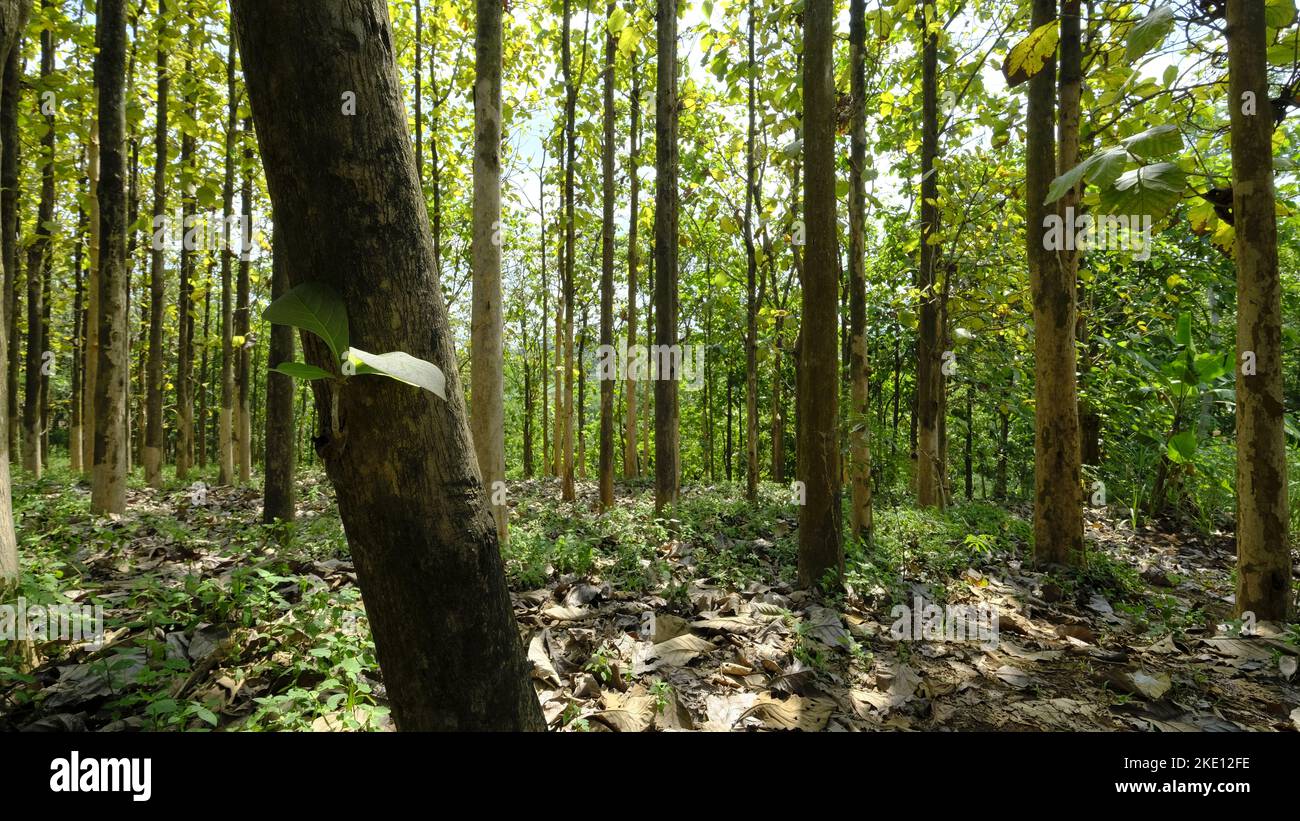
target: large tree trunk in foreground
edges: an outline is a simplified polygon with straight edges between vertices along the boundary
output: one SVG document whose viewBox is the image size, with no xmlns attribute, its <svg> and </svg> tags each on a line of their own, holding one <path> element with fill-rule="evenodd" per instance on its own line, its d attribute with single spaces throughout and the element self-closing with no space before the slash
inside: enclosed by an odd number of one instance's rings
<svg viewBox="0 0 1300 821">
<path fill-rule="evenodd" d="M 5 594 L 17 581 L 19 573 L 16 538 L 12 513 L 12 507 L 8 435 L 0 435 L 0 595 Z M 6 66 L 12 65 L 8 58 L 11 50 L 19 44 L 30 8 L 30 0 L 0 0 L 0 85 L 3 85 Z M 0 333 L 0 368 L 9 368 L 7 345 L 11 344 L 7 333 Z M 7 294 L 10 286 L 7 277 L 12 275 L 3 265 L 10 260 L 4 259 L 0 264 L 0 285 Z M 0 433 L 7 430 L 8 405 L 6 401 L 0 401 Z M 0 386 L 7 385 L 7 373 L 0 380 Z M 9 114 L 0 110 L 0 122 Z M 6 326 L 8 317 L 2 317 Z"/>
<path fill-rule="evenodd" d="M 677 0 L 658 0 L 657 42 L 658 64 L 656 103 L 656 127 L 655 264 L 655 343 L 666 350 L 678 343 L 678 164 Z M 654 381 L 656 509 L 660 511 L 677 503 L 679 489 L 679 426 L 678 372 L 663 373 L 661 368 Z"/>
<path fill-rule="evenodd" d="M 266 406 L 263 522 L 270 524 L 276 521 L 292 521 L 295 517 L 293 480 L 295 433 L 293 401 L 294 395 L 293 380 L 288 376 L 270 370 L 284 362 L 293 360 L 294 344 L 292 328 L 286 325 L 275 324 L 270 327 L 266 396 Z M 273 229 L 271 298 L 275 300 L 289 289 L 287 272 L 279 229 Z"/>
<path fill-rule="evenodd" d="M 326 383 L 315 383 L 322 434 L 316 441 L 338 499 L 397 726 L 404 730 L 541 730 L 545 727 L 514 621 L 494 524 L 475 461 L 449 323 L 435 268 L 428 215 L 419 185 L 392 48 L 392 31 L 383 0 L 318 0 L 308 5 L 235 0 L 234 9 L 256 129 L 292 285 L 313 279 L 332 286 L 346 301 L 355 346 L 376 353 L 401 350 L 436 364 L 446 374 L 446 399 L 378 375 L 353 377 L 339 390 L 335 417 Z M 337 373 L 338 365 L 314 338 L 307 340 L 310 361 Z M 342 92 L 355 92 L 356 117 L 340 114 Z"/>
<path fill-rule="evenodd" d="M 1072 272 L 1057 259 L 1056 252 L 1046 246 L 1047 192 L 1056 170 L 1054 127 L 1055 123 L 1056 60 L 1053 56 L 1029 81 L 1026 133 L 1026 200 L 1027 248 L 1034 307 L 1035 353 L 1035 478 L 1034 518 L 1035 558 L 1039 563 L 1081 565 L 1084 561 L 1081 475 L 1076 377 L 1075 327 L 1075 284 Z M 1031 26 L 1034 30 L 1056 18 L 1056 0 L 1034 0 Z"/>
<path fill-rule="evenodd" d="M 1288 489 L 1284 422 L 1282 320 L 1272 153 L 1273 123 L 1270 116 L 1264 4 L 1250 0 L 1229 0 L 1227 10 L 1234 218 L 1237 274 L 1237 525 L 1238 569 L 1236 605 L 1238 613 L 1253 612 L 1257 618 L 1282 622 L 1291 614 L 1291 562 L 1288 534 Z M 1254 107 L 1247 107 L 1247 95 L 1254 95 Z"/>
<path fill-rule="evenodd" d="M 808 0 L 804 22 L 804 163 L 806 168 L 804 214 L 807 241 L 803 281 L 803 310 L 797 381 L 797 446 L 798 478 L 803 484 L 805 501 L 800 509 L 798 571 L 799 586 L 806 588 L 824 583 L 828 574 L 834 574 L 833 584 L 841 583 L 844 571 L 840 493 L 840 458 L 838 424 L 839 355 L 837 339 L 838 295 L 835 170 L 834 22 L 833 0 Z"/>
<path fill-rule="evenodd" d="M 95 66 L 96 86 L 99 92 L 98 119 L 101 140 L 99 192 L 100 218 L 98 362 L 94 387 L 95 426 L 92 483 L 92 509 L 99 513 L 124 513 L 128 461 L 127 383 L 129 376 L 129 331 L 128 306 L 129 272 L 127 254 L 126 124 L 125 107 L 126 28 L 125 0 L 100 0 L 99 49 Z"/>
<path fill-rule="evenodd" d="M 473 283 L 471 345 L 471 402 L 470 423 L 479 470 L 492 502 L 491 507 L 501 544 L 506 543 L 509 508 L 497 494 L 497 483 L 505 480 L 504 430 L 503 317 L 501 277 L 501 135 L 502 13 L 500 0 L 477 0 L 475 57 L 472 247 Z"/>
</svg>

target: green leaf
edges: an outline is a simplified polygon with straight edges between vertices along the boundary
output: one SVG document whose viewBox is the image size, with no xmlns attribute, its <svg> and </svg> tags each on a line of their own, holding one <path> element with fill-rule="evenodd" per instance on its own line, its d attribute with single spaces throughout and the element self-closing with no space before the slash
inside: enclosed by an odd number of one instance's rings
<svg viewBox="0 0 1300 821">
<path fill-rule="evenodd" d="M 1134 25 L 1129 34 L 1126 51 L 1126 60 L 1131 63 L 1162 44 L 1173 28 L 1175 20 L 1172 8 L 1166 4 L 1153 9 L 1145 18 Z"/>
<path fill-rule="evenodd" d="M 332 374 L 319 367 L 305 363 L 297 362 L 284 362 L 271 369 L 274 372 L 280 373 L 295 379 L 309 380 L 333 378 Z"/>
<path fill-rule="evenodd" d="M 1195 432 L 1191 430 L 1186 430 L 1178 433 L 1169 440 L 1167 447 L 1167 456 L 1173 462 L 1181 464 L 1191 461 L 1197 449 L 1198 445 Z"/>
<path fill-rule="evenodd" d="M 263 318 L 271 323 L 288 325 L 309 331 L 324 340 L 337 361 L 348 347 L 349 332 L 346 308 L 341 297 L 328 285 L 318 282 L 308 282 L 295 287 L 273 302 L 263 313 Z"/>
<path fill-rule="evenodd" d="M 1266 24 L 1269 28 L 1278 29 L 1285 28 L 1295 21 L 1297 14 L 1295 0 L 1267 0 L 1265 11 Z"/>
<path fill-rule="evenodd" d="M 1158 221 L 1180 200 L 1185 189 L 1185 174 L 1176 164 L 1167 162 L 1143 166 L 1121 175 L 1115 182 L 1114 188 L 1103 192 L 1102 202 L 1108 214 L 1149 215 L 1153 221 Z"/>
<path fill-rule="evenodd" d="M 384 375 L 402 382 L 423 388 L 446 400 L 445 375 L 436 365 L 401 351 L 379 354 L 372 354 L 354 347 L 348 350 L 347 356 L 354 365 L 365 365 L 379 375 Z"/>
<path fill-rule="evenodd" d="M 1188 346 L 1192 344 L 1192 326 L 1191 315 L 1188 313 L 1181 313 L 1178 318 L 1175 337 L 1177 344 L 1184 346 Z"/>
<path fill-rule="evenodd" d="M 1183 148 L 1183 140 L 1179 128 L 1172 123 L 1153 127 L 1125 139 L 1121 142 L 1128 151 L 1141 160 L 1148 161 L 1175 153 Z"/>
<path fill-rule="evenodd" d="M 1014 87 L 1026 81 L 1043 69 L 1046 63 L 1055 53 L 1059 38 L 1058 22 L 1054 20 L 1037 28 L 1027 37 L 1012 47 L 1003 65 L 1003 73 L 1010 87 Z"/>
<path fill-rule="evenodd" d="M 1203 353 L 1195 356 L 1194 367 L 1199 383 L 1209 385 L 1227 373 L 1230 367 L 1230 360 L 1225 355 L 1212 353 Z"/>
</svg>

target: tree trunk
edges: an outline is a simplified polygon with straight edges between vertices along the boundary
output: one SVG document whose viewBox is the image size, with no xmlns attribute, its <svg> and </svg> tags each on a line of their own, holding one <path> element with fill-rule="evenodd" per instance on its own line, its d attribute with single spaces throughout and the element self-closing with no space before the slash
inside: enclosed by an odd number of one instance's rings
<svg viewBox="0 0 1300 821">
<path fill-rule="evenodd" d="M 1227 0 L 1227 18 L 1233 182 L 1233 207 L 1237 277 L 1237 537 L 1238 553 L 1236 607 L 1239 614 L 1251 612 L 1259 619 L 1282 623 L 1289 619 L 1292 603 L 1287 469 L 1284 424 L 1282 322 L 1272 152 L 1273 123 L 1270 117 L 1265 4 L 1248 0 Z M 1246 105 L 1251 94 L 1255 105 Z"/>
<path fill-rule="evenodd" d="M 250 401 L 252 378 L 252 353 L 250 305 L 250 272 L 253 237 L 254 157 L 252 147 L 252 122 L 245 118 L 242 130 L 246 136 L 242 171 L 241 206 L 239 248 L 240 254 L 237 272 L 236 303 L 234 314 L 234 335 L 242 340 L 236 353 L 235 366 L 235 406 L 232 450 L 240 483 L 247 485 L 251 480 L 252 446 L 252 408 Z"/>
<path fill-rule="evenodd" d="M 798 582 L 804 588 L 822 585 L 834 573 L 833 585 L 842 584 L 844 570 L 840 494 L 840 453 L 838 439 L 838 399 L 839 369 L 837 335 L 838 298 L 835 164 L 834 13 L 832 0 L 808 0 L 804 17 L 804 163 L 805 167 L 804 218 L 807 245 L 803 281 L 803 312 L 799 349 L 800 365 L 797 381 L 797 439 L 798 479 L 803 483 L 805 502 L 800 509 L 799 533 Z"/>
<path fill-rule="evenodd" d="M 491 506 L 500 543 L 506 544 L 509 507 L 496 495 L 497 483 L 505 480 L 504 432 L 503 317 L 501 301 L 501 132 L 502 12 L 500 0 L 477 0 L 475 51 L 473 198 L 472 232 L 473 290 L 472 300 L 470 425 L 481 478 L 493 502 Z"/>
<path fill-rule="evenodd" d="M 8 437 L 4 436 L 0 441 L 0 598 L 9 592 L 17 584 L 19 573 L 16 536 L 13 521 Z M 18 50 L 30 8 L 30 0 L 0 0 L 0 87 L 4 86 L 4 73 L 11 69 L 16 61 L 10 59 L 11 50 Z M 7 333 L 0 333 L 0 367 L 10 368 L 7 347 L 11 342 Z M 10 115 L 8 107 L 17 101 L 4 94 L 0 99 L 0 122 L 5 122 Z M 0 431 L 7 430 L 9 410 L 7 402 L 0 401 Z M 0 281 L 10 274 L 5 265 L 10 261 L 6 256 L 0 263 Z M 0 140 L 6 140 L 13 136 L 0 126 Z M 10 282 L 3 282 L 3 292 L 9 294 Z M 7 373 L 0 384 L 8 386 Z M 1 154 L 6 146 L 0 146 Z"/>
<path fill-rule="evenodd" d="M 657 54 L 658 60 L 656 102 L 655 281 L 656 325 L 655 343 L 666 351 L 678 343 L 678 184 L 679 162 L 678 130 L 677 31 L 677 0 L 657 0 Z M 658 372 L 654 383 L 655 403 L 655 439 L 656 511 L 662 511 L 677 504 L 679 490 L 679 425 L 678 374 L 671 367 L 669 373 Z"/>
<path fill-rule="evenodd" d="M 601 245 L 602 262 L 600 286 L 600 344 L 603 351 L 608 352 L 613 350 L 613 281 L 615 232 L 614 217 L 615 184 L 614 171 L 615 110 L 614 99 L 616 38 L 607 26 L 603 92 L 602 201 L 603 211 Z M 612 507 L 614 500 L 614 396 L 615 379 L 611 375 L 602 373 L 600 381 L 599 476 L 599 508 L 602 512 Z M 611 0 L 607 4 L 607 16 L 612 16 L 616 4 Z"/>
<path fill-rule="evenodd" d="M 1035 363 L 1035 557 L 1038 563 L 1080 565 L 1084 562 L 1081 477 L 1076 374 L 1075 328 L 1075 284 L 1073 274 L 1060 263 L 1046 236 L 1048 209 L 1045 203 L 1050 183 L 1055 176 L 1054 101 L 1056 86 L 1056 59 L 1050 56 L 1043 68 L 1029 80 L 1026 126 L 1026 214 L 1029 266 L 1034 305 Z M 1056 19 L 1056 0 L 1034 0 L 1031 25 L 1035 29 Z"/>
<path fill-rule="evenodd" d="M 316 406 L 322 422 L 318 450 L 334 485 L 397 726 L 404 730 L 543 730 L 545 726 L 519 642 L 492 517 L 475 461 L 449 323 L 434 265 L 429 222 L 412 156 L 386 4 L 380 0 L 320 0 L 307 6 L 235 0 L 234 12 L 244 56 L 245 75 L 274 210 L 281 227 L 291 285 L 314 279 L 335 288 L 347 304 L 353 343 L 372 352 L 402 350 L 436 364 L 445 373 L 447 400 L 383 377 L 357 376 L 342 386 L 316 382 Z M 334 372 L 338 365 L 313 337 L 307 359 Z M 340 117 L 340 88 L 354 92 L 359 117 Z M 349 231 L 337 231 L 339 214 L 349 214 Z M 340 33 L 345 33 L 350 47 L 338 48 Z"/>
<path fill-rule="evenodd" d="M 850 174 L 850 237 L 849 266 L 851 407 L 850 412 L 850 435 L 851 525 L 854 537 L 868 545 L 872 540 L 873 526 L 869 432 L 869 368 L 866 339 L 865 222 L 866 111 L 865 45 L 866 41 L 865 0 L 852 0 L 850 15 L 850 75 L 852 104 Z"/>
<path fill-rule="evenodd" d="M 223 217 L 221 259 L 220 333 L 221 337 L 220 388 L 217 444 L 218 482 L 221 486 L 234 483 L 233 425 L 234 397 L 233 304 L 231 217 L 233 213 L 234 179 L 234 157 L 237 122 L 237 108 L 235 63 L 236 39 L 232 36 L 226 59 L 228 112 L 225 135 L 225 167 L 223 187 Z"/>
<path fill-rule="evenodd" d="M 572 73 L 571 45 L 570 0 L 563 0 L 562 69 L 566 93 L 565 102 L 564 233 L 563 280 L 564 328 L 564 408 L 562 428 L 563 439 L 562 500 L 571 502 L 576 499 L 574 483 L 574 385 L 574 291 L 573 270 L 575 246 L 574 187 L 575 146 L 575 112 L 577 89 Z"/>
<path fill-rule="evenodd" d="M 916 403 L 917 442 L 916 447 L 916 478 L 917 504 L 922 507 L 943 507 L 945 503 L 944 482 L 945 472 L 941 444 L 941 421 L 943 378 L 940 361 L 942 344 L 937 277 L 939 219 L 937 173 L 935 162 L 938 153 L 939 117 L 937 100 L 938 34 L 927 27 L 933 22 L 921 12 L 923 80 L 921 168 L 921 217 L 920 262 L 917 285 L 920 291 L 919 325 L 917 338 Z"/>
<path fill-rule="evenodd" d="M 760 193 L 756 180 L 755 153 L 756 129 L 756 80 L 759 70 L 755 60 L 755 17 L 754 0 L 747 0 L 747 59 L 749 68 L 747 82 L 746 189 L 744 223 L 746 259 L 746 322 L 745 357 L 746 413 L 745 417 L 746 473 L 746 499 L 751 503 L 757 502 L 758 472 L 758 423 L 757 368 L 759 297 L 757 285 L 757 263 L 753 222 L 756 199 Z"/>
<path fill-rule="evenodd" d="M 196 283 L 194 256 L 187 243 L 183 243 L 180 251 L 178 301 L 178 344 L 176 372 L 176 411 L 177 419 L 176 474 L 178 479 L 184 481 L 193 467 L 195 454 L 193 353 L 195 322 L 193 302 L 193 291 Z M 195 213 L 194 186 L 191 182 L 182 193 L 182 237 Z M 195 138 L 186 132 L 181 139 L 180 165 L 182 170 L 190 170 L 195 149 Z M 197 97 L 190 97 L 190 117 L 197 120 Z M 192 47 L 194 46 L 196 27 L 192 22 L 188 34 Z M 192 60 L 187 59 L 185 69 L 188 76 L 193 70 Z"/>
<path fill-rule="evenodd" d="M 53 218 L 55 199 L 55 119 L 52 111 L 44 115 L 45 133 L 41 139 L 41 194 L 34 230 L 34 238 L 28 250 L 27 265 L 27 337 L 23 415 L 22 458 L 24 469 L 38 480 L 42 474 L 44 461 L 42 451 L 44 390 L 46 315 L 45 300 L 50 259 L 50 225 Z M 41 31 L 41 76 L 44 82 L 53 73 L 55 65 L 55 46 L 51 29 Z M 42 8 L 47 7 L 49 0 L 42 0 Z"/>
<path fill-rule="evenodd" d="M 629 348 L 637 343 L 637 271 L 639 259 L 638 235 L 640 182 L 638 172 L 640 153 L 640 74 L 634 57 L 631 67 L 632 83 L 629 106 L 630 122 L 628 174 L 629 181 L 630 209 L 627 259 L 628 266 L 627 313 L 626 336 Z M 623 474 L 625 479 L 636 479 L 639 475 L 639 467 L 637 445 L 637 382 L 629 375 L 625 382 L 625 396 L 626 416 L 624 438 Z"/>
<path fill-rule="evenodd" d="M 143 462 L 146 482 L 153 488 L 162 487 L 163 435 L 163 325 L 165 290 L 164 283 L 164 250 L 162 242 L 155 240 L 151 252 L 149 333 L 146 396 L 146 430 L 143 455 Z M 153 202 L 154 231 L 162 228 L 166 213 L 167 161 L 168 157 L 167 110 L 170 79 L 167 72 L 168 55 L 162 43 L 166 28 L 167 0 L 159 0 L 158 7 L 157 89 Z"/>
<path fill-rule="evenodd" d="M 18 431 L 21 421 L 18 405 L 20 364 L 18 338 L 19 285 L 18 236 L 19 227 L 18 208 L 20 149 L 21 144 L 18 123 L 18 109 L 21 99 L 21 49 L 0 45 L 7 49 L 7 65 L 4 69 L 3 87 L 0 91 L 0 140 L 3 144 L 0 154 L 0 228 L 4 270 L 8 276 L 3 298 L 6 322 L 3 331 L 8 341 L 5 388 L 7 393 L 6 408 L 7 422 L 0 434 L 5 436 L 9 453 L 17 452 L 19 445 Z"/>
<path fill-rule="evenodd" d="M 101 214 L 100 203 L 101 157 L 100 145 L 101 125 L 96 114 L 91 124 L 88 152 L 89 221 L 90 231 L 87 288 L 85 372 L 83 400 L 83 471 L 93 477 L 96 430 L 100 426 L 96 413 L 96 395 L 100 359 L 101 289 Z M 99 107 L 99 89 L 97 85 L 93 93 L 96 112 Z"/>
<path fill-rule="evenodd" d="M 127 401 L 129 354 L 127 228 L 125 78 L 126 46 L 126 0 L 101 0 L 97 22 L 99 49 L 95 65 L 95 81 L 99 94 L 97 119 L 103 143 L 100 156 L 101 170 L 98 188 L 100 226 L 98 359 L 94 387 L 95 426 L 91 508 L 97 513 L 124 513 L 128 458 Z"/>
<path fill-rule="evenodd" d="M 295 443 L 294 438 L 294 387 L 292 378 L 270 369 L 295 358 L 292 327 L 273 323 L 270 328 L 266 396 L 266 411 L 263 521 L 268 524 L 278 521 L 292 522 L 295 517 L 295 491 L 293 481 Z M 276 300 L 289 289 L 285 255 L 279 230 L 273 227 L 271 299 Z"/>
</svg>

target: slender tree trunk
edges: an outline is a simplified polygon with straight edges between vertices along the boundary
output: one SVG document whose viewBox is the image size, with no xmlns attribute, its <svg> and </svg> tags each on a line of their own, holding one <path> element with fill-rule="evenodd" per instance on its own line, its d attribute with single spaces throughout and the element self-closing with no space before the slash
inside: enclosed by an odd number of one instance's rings
<svg viewBox="0 0 1300 821">
<path fill-rule="evenodd" d="M 100 31 L 94 78 L 99 93 L 98 120 L 102 145 L 98 200 L 100 204 L 100 241 L 98 359 L 94 391 L 95 425 L 91 507 L 96 513 L 124 513 L 128 458 L 127 389 L 129 354 L 127 228 L 125 78 L 126 46 L 126 0 L 100 0 L 97 27 Z"/>
<path fill-rule="evenodd" d="M 273 323 L 270 328 L 266 397 L 266 433 L 264 479 L 264 522 L 291 521 L 295 518 L 293 473 L 295 460 L 294 413 L 293 403 L 294 389 L 292 377 L 270 370 L 294 358 L 294 344 L 292 327 Z M 289 289 L 284 249 L 278 228 L 273 228 L 271 298 L 276 300 Z"/>
<path fill-rule="evenodd" d="M 1074 276 L 1058 261 L 1056 252 L 1046 247 L 1047 190 L 1055 175 L 1054 102 L 1056 86 L 1056 62 L 1054 56 L 1029 81 L 1026 133 L 1026 213 L 1029 267 L 1034 304 L 1035 352 L 1035 558 L 1039 563 L 1081 565 L 1084 561 L 1081 476 L 1076 378 Z M 1034 0 L 1031 24 L 1034 29 L 1056 18 L 1056 0 Z"/>
<path fill-rule="evenodd" d="M 745 427 L 746 463 L 746 498 L 751 504 L 757 500 L 759 462 L 758 451 L 758 426 L 757 365 L 759 297 L 757 285 L 757 262 L 753 220 L 756 200 L 760 193 L 756 179 L 755 154 L 756 128 L 756 81 L 759 70 L 755 58 L 755 18 L 754 0 L 747 0 L 747 57 L 749 69 L 747 83 L 746 191 L 744 221 L 746 260 L 746 326 L 745 349 L 746 404 Z"/>
<path fill-rule="evenodd" d="M 200 469 L 206 469 L 208 462 L 208 444 L 211 438 L 209 428 L 209 399 L 211 382 L 209 364 L 209 347 L 211 312 L 211 283 L 214 264 L 210 256 L 208 270 L 203 282 L 204 298 L 204 309 L 203 332 L 201 340 L 201 349 L 199 383 L 200 403 L 197 431 Z"/>
<path fill-rule="evenodd" d="M 178 344 L 176 372 L 176 410 L 177 420 L 176 475 L 179 480 L 185 480 L 193 466 L 195 444 L 193 355 L 195 320 L 193 302 L 193 293 L 195 285 L 195 258 L 188 242 L 182 242 L 179 265 L 178 312 Z M 195 213 L 194 185 L 191 181 L 182 193 L 182 237 L 187 231 Z M 180 167 L 184 170 L 191 169 L 195 147 L 195 138 L 186 132 L 181 139 Z M 190 96 L 190 117 L 197 120 L 197 97 Z M 196 27 L 192 22 L 188 34 L 192 48 L 195 42 Z M 185 69 L 188 76 L 193 70 L 192 60 L 187 59 Z"/>
<path fill-rule="evenodd" d="M 1282 297 L 1279 272 L 1272 150 L 1273 122 L 1270 117 L 1265 6 L 1249 0 L 1228 0 L 1227 15 L 1234 217 L 1237 276 L 1237 539 L 1238 551 L 1236 603 L 1237 613 L 1253 612 L 1258 619 L 1285 623 L 1292 611 L 1291 561 L 1288 532 L 1289 516 L 1283 388 Z"/>
<path fill-rule="evenodd" d="M 226 62 L 228 111 L 225 136 L 225 168 L 223 188 L 221 267 L 220 331 L 221 337 L 220 392 L 217 445 L 218 484 L 229 485 L 235 481 L 233 448 L 234 378 L 233 325 L 233 254 L 230 227 L 233 210 L 234 184 L 234 158 L 237 123 L 237 95 L 234 39 L 232 35 L 232 46 L 228 49 Z"/>
<path fill-rule="evenodd" d="M 842 584 L 844 560 L 841 526 L 840 454 L 838 438 L 838 349 L 836 336 L 838 300 L 835 163 L 834 14 L 832 0 L 808 0 L 804 17 L 804 163 L 806 170 L 804 206 L 807 245 L 803 286 L 803 309 L 798 380 L 798 475 L 807 497 L 800 510 L 798 570 L 799 584 L 805 588 L 822 585 L 830 573 L 835 575 L 832 585 Z"/>
<path fill-rule="evenodd" d="M 665 352 L 678 343 L 678 176 L 679 170 L 677 48 L 677 0 L 657 0 L 657 58 L 656 125 L 655 256 L 656 343 Z M 662 511 L 677 504 L 680 480 L 678 372 L 671 368 L 669 373 L 658 372 L 655 382 L 655 440 L 656 510 Z"/>
<path fill-rule="evenodd" d="M 866 339 L 865 228 L 866 107 L 865 48 L 866 39 L 865 0 L 852 0 L 850 15 L 850 60 L 852 104 L 850 174 L 850 248 L 849 252 L 850 350 L 851 397 L 850 426 L 851 527 L 855 538 L 870 544 L 873 531 L 869 434 L 869 368 Z"/>
<path fill-rule="evenodd" d="M 472 233 L 473 297 L 471 340 L 471 395 L 470 424 L 481 479 L 490 496 L 499 542 L 506 544 L 509 507 L 497 495 L 497 483 L 505 480 L 504 429 L 504 380 L 503 319 L 501 288 L 501 135 L 502 9 L 499 0 L 477 0 L 475 52 L 473 199 Z"/>
<path fill-rule="evenodd" d="M 101 125 L 97 116 L 92 120 L 88 152 L 89 218 L 90 231 L 87 294 L 85 372 L 83 403 L 83 470 L 93 477 L 96 432 L 100 424 L 96 414 L 96 395 L 100 359 L 101 289 L 101 212 L 100 203 L 101 161 Z M 95 109 L 98 113 L 100 89 L 96 86 L 93 95 Z"/>
<path fill-rule="evenodd" d="M 605 352 L 613 350 L 613 281 L 615 232 L 614 217 L 615 184 L 614 171 L 615 110 L 614 99 L 616 42 L 612 29 L 606 28 L 605 66 L 603 88 L 603 119 L 602 174 L 603 212 L 601 246 L 602 261 L 600 287 L 600 344 Z M 614 500 L 614 398 L 615 380 L 605 373 L 600 380 L 599 483 L 600 496 L 599 507 L 602 512 L 612 507 Z M 612 16 L 616 7 L 612 0 L 607 3 L 607 17 Z"/>
<path fill-rule="evenodd" d="M 640 186 L 638 171 L 640 155 L 640 74 L 634 58 L 631 65 L 632 83 L 629 106 L 630 122 L 628 174 L 629 181 L 630 209 L 627 258 L 628 262 L 627 317 L 626 331 L 627 345 L 629 349 L 637 343 L 637 270 L 639 261 L 638 228 L 640 208 L 639 200 Z M 624 437 L 623 475 L 625 479 L 636 479 L 639 475 L 639 468 L 637 444 L 637 383 L 629 374 L 624 386 L 626 415 Z"/>
<path fill-rule="evenodd" d="M 445 373 L 447 400 L 393 380 L 362 376 L 343 385 L 315 382 L 323 432 L 317 447 L 336 491 L 397 727 L 406 730 L 543 730 L 545 725 L 519 641 L 493 521 L 475 463 L 449 323 L 434 265 L 428 217 L 412 157 L 386 4 L 380 0 L 319 0 L 309 6 L 235 0 L 234 14 L 243 48 L 246 79 L 275 213 L 281 225 L 291 282 L 320 281 L 339 291 L 348 307 L 352 341 L 371 351 L 402 350 L 436 364 Z M 339 88 L 355 91 L 358 115 L 353 121 L 339 115 Z M 308 360 L 336 370 L 337 366 L 314 338 L 308 346 Z M 349 232 L 334 231 L 340 213 L 353 214 Z M 340 23 L 355 47 L 337 49 Z M 335 168 L 351 182 L 345 187 L 321 168 Z"/>
<path fill-rule="evenodd" d="M 74 280 L 72 349 L 70 381 L 69 420 L 69 436 L 68 449 L 71 472 L 79 474 L 83 471 L 82 457 L 83 447 L 82 401 L 84 374 L 85 331 L 83 257 L 83 245 L 82 238 L 86 235 L 86 212 L 79 204 L 77 226 L 74 242 L 73 272 Z M 79 203 L 85 195 L 85 179 L 83 176 L 78 185 Z"/>
<path fill-rule="evenodd" d="M 923 507 L 943 507 L 945 503 L 943 480 L 945 472 L 942 454 L 940 426 L 943 388 L 940 363 L 941 331 L 937 278 L 939 217 L 936 161 L 939 131 L 937 95 L 938 74 L 938 33 L 929 29 L 930 21 L 922 11 L 918 17 L 922 27 L 922 53 L 923 75 L 921 173 L 921 230 L 918 287 L 920 291 L 919 327 L 917 336 L 916 407 L 917 424 L 916 473 L 917 504 Z"/>
<path fill-rule="evenodd" d="M 156 488 L 162 487 L 163 437 L 163 323 L 165 294 L 164 277 L 164 250 L 162 242 L 154 240 L 151 251 L 149 331 L 146 397 L 146 428 L 143 461 L 146 482 Z M 167 0 L 158 0 L 157 90 L 153 200 L 154 231 L 161 230 L 166 215 L 167 199 L 168 118 L 167 111 L 170 80 L 167 69 L 168 56 L 163 44 L 166 27 Z"/>
<path fill-rule="evenodd" d="M 252 407 L 250 403 L 252 358 L 250 303 L 250 274 L 253 236 L 254 157 L 252 147 L 252 121 L 246 118 L 242 129 L 246 137 L 243 157 L 239 248 L 240 254 L 237 272 L 236 303 L 234 314 L 234 334 L 242 340 L 235 354 L 235 406 L 233 436 L 233 453 L 240 483 L 247 485 L 251 480 L 252 448 Z"/>
<path fill-rule="evenodd" d="M 570 502 L 576 499 L 574 483 L 574 311 L 574 290 L 573 271 L 575 249 L 574 186 L 575 146 L 575 112 L 577 89 L 572 73 L 570 34 L 571 0 L 563 0 L 562 67 L 566 95 L 565 106 L 564 228 L 563 283 L 564 323 L 564 393 L 562 499 Z"/>
<path fill-rule="evenodd" d="M 50 225 L 53 219 L 55 196 L 54 162 L 55 158 L 55 116 L 51 111 L 44 115 L 45 133 L 41 139 L 41 195 L 34 230 L 34 239 L 28 250 L 27 267 L 27 337 L 23 415 L 22 457 L 24 469 L 37 479 L 42 475 L 44 461 L 41 449 L 44 429 L 43 420 L 43 372 L 46 368 L 45 343 L 45 305 L 50 249 Z M 51 29 L 41 31 L 41 78 L 46 81 L 55 70 L 55 46 Z M 48 7 L 50 0 L 42 0 L 42 9 Z"/>
</svg>

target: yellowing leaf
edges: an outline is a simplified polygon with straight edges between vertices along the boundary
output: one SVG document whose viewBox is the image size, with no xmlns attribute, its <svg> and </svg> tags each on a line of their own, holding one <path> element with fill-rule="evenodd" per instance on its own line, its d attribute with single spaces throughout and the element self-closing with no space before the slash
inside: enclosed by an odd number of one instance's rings
<svg viewBox="0 0 1300 821">
<path fill-rule="evenodd" d="M 1003 72 L 1009 86 L 1014 87 L 1026 81 L 1044 68 L 1047 62 L 1055 53 L 1059 37 L 1058 23 L 1054 20 L 1039 27 L 1023 40 L 1011 48 L 1003 67 Z"/>
</svg>

